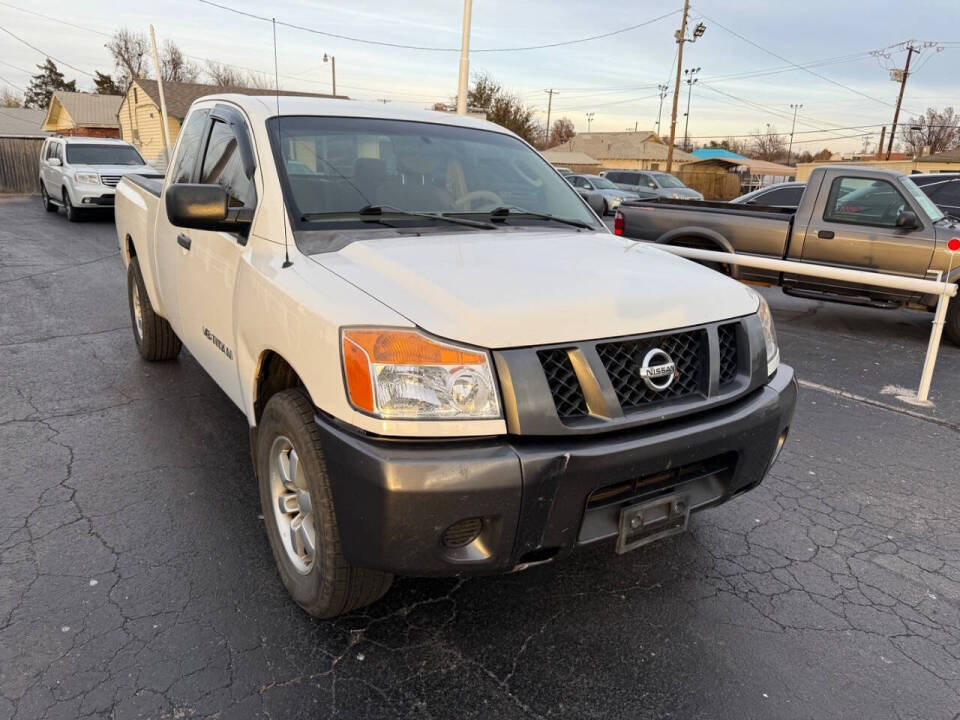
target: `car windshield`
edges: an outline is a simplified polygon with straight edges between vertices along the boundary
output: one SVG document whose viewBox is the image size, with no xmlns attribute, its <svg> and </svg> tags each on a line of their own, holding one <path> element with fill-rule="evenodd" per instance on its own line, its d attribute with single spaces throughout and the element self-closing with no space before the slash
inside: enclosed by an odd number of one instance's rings
<svg viewBox="0 0 960 720">
<path fill-rule="evenodd" d="M 588 177 L 588 180 L 593 184 L 595 188 L 600 189 L 618 189 L 616 185 L 605 177 L 595 176 L 597 177 Z"/>
<path fill-rule="evenodd" d="M 685 188 L 686 186 L 679 180 L 671 175 L 663 173 L 654 174 L 654 177 L 660 186 L 664 188 Z"/>
<path fill-rule="evenodd" d="M 908 177 L 901 178 L 904 187 L 921 207 L 933 222 L 937 222 L 946 216 L 933 201 Z"/>
<path fill-rule="evenodd" d="M 443 124 L 366 118 L 299 116 L 270 119 L 269 129 L 291 211 L 299 227 L 316 231 L 330 226 L 365 227 L 358 211 L 368 206 L 383 206 L 382 219 L 393 210 L 434 214 L 487 216 L 496 208 L 511 207 L 510 224 L 523 215 L 518 209 L 583 222 L 593 228 L 598 224 L 580 197 L 552 167 L 523 142 L 507 134 Z M 396 222 L 421 225 L 432 223 L 429 218 L 406 217 Z"/>
<path fill-rule="evenodd" d="M 66 150 L 66 159 L 69 164 L 80 165 L 145 165 L 144 161 L 136 149 L 130 146 L 114 145 L 74 144 L 67 143 Z"/>
</svg>

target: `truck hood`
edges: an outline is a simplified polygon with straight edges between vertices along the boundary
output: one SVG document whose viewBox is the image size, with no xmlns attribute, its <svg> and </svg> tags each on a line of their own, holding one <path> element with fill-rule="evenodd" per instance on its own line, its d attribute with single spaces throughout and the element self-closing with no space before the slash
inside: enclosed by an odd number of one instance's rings
<svg viewBox="0 0 960 720">
<path fill-rule="evenodd" d="M 473 232 L 361 240 L 336 251 L 308 256 L 427 331 L 441 337 L 493 349 L 594 339 L 668 330 L 750 314 L 759 309 L 756 293 L 727 277 L 653 247 L 605 233 L 519 230 L 515 231 Z"/>
</svg>

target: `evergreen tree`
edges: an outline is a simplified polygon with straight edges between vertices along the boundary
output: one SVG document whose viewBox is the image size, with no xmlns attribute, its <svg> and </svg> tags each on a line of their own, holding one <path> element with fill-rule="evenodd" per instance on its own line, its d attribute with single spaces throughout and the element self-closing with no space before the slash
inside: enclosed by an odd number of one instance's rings
<svg viewBox="0 0 960 720">
<path fill-rule="evenodd" d="M 61 90 L 76 92 L 76 80 L 65 82 L 64 75 L 57 68 L 55 63 L 48 57 L 43 65 L 37 65 L 40 72 L 32 77 L 24 98 L 24 106 L 44 109 L 49 105 L 50 99 L 54 91 Z"/>
<path fill-rule="evenodd" d="M 123 93 L 114 81 L 111 75 L 102 73 L 95 71 L 94 81 L 96 94 L 107 95 L 119 95 Z"/>
</svg>

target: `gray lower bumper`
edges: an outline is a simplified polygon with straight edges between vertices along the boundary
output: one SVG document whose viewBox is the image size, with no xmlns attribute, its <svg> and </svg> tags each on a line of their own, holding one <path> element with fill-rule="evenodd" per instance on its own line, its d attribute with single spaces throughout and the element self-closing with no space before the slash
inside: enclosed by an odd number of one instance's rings
<svg viewBox="0 0 960 720">
<path fill-rule="evenodd" d="M 449 575 L 508 571 L 522 564 L 549 559 L 580 545 L 615 535 L 621 508 L 676 491 L 684 493 L 693 511 L 718 504 L 759 484 L 792 420 L 798 390 L 791 367 L 782 365 L 769 383 L 741 400 L 696 416 L 655 426 L 590 437 L 540 438 L 506 437 L 490 439 L 415 442 L 362 437 L 318 416 L 335 505 L 343 553 L 352 565 L 410 575 Z M 472 518 L 480 518 L 483 531 L 467 546 L 453 547 L 443 543 L 444 532 L 454 523 Z"/>
</svg>

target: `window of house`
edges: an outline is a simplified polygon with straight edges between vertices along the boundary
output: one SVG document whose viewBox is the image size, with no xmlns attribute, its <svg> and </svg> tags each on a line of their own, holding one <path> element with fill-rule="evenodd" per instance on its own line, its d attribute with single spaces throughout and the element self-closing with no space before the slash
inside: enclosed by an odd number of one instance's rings
<svg viewBox="0 0 960 720">
<path fill-rule="evenodd" d="M 231 126 L 216 119 L 212 126 L 202 167 L 200 182 L 206 184 L 218 184 L 226 189 L 228 196 L 229 207 L 253 207 L 256 203 L 256 192 L 252 179 L 246 176 L 237 138 Z"/>
</svg>

